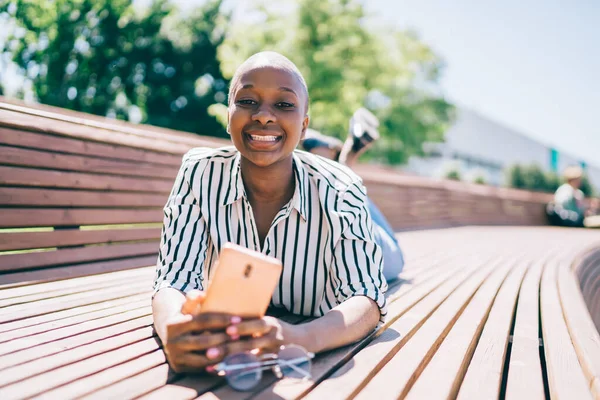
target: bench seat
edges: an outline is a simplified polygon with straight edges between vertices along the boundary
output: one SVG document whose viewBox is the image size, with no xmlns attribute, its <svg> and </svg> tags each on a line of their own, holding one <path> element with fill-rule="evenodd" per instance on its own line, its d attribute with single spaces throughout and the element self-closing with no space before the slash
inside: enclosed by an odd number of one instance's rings
<svg viewBox="0 0 600 400">
<path fill-rule="evenodd" d="M 407 256 L 406 268 L 388 291 L 389 311 L 387 322 L 359 343 L 318 355 L 314 361 L 311 381 L 276 380 L 268 373 L 253 393 L 254 398 L 332 398 L 400 398 L 423 399 L 542 398 L 586 399 L 599 398 L 600 356 L 600 338 L 586 309 L 577 274 L 583 261 L 590 262 L 584 255 L 600 250 L 599 238 L 595 232 L 545 227 L 464 227 L 398 234 Z M 159 343 L 153 332 L 150 299 L 154 267 L 147 267 L 35 284 L 9 284 L 0 288 L 0 399 L 35 397 L 63 399 L 76 397 L 102 399 L 113 398 L 229 399 L 246 398 L 251 394 L 232 391 L 220 378 L 175 374 L 169 370 Z"/>
</svg>

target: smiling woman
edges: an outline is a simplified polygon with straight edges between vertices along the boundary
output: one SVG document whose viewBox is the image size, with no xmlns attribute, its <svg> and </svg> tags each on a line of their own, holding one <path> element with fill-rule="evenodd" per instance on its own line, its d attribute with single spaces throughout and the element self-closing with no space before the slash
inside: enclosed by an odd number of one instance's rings
<svg viewBox="0 0 600 400">
<path fill-rule="evenodd" d="M 235 147 L 215 149 L 194 148 L 185 156 L 171 195 L 164 209 L 165 216 L 155 282 L 153 305 L 155 327 L 163 343 L 170 364 L 176 371 L 197 371 L 220 362 L 226 355 L 253 349 L 272 352 L 282 345 L 297 344 L 314 353 L 338 347 L 360 339 L 369 333 L 386 315 L 385 293 L 387 286 L 382 273 L 382 252 L 374 237 L 373 224 L 366 200 L 366 191 L 359 177 L 343 165 L 296 149 L 308 126 L 308 92 L 301 74 L 290 60 L 277 53 L 267 52 L 255 55 L 240 66 L 232 81 L 228 111 L 228 131 Z M 185 314 L 190 302 L 202 303 L 205 284 L 210 279 L 221 250 L 228 241 L 279 259 L 283 265 L 283 272 L 271 299 L 271 307 L 296 314 L 318 318 L 301 325 L 291 325 L 272 317 L 244 320 L 235 315 Z"/>
</svg>

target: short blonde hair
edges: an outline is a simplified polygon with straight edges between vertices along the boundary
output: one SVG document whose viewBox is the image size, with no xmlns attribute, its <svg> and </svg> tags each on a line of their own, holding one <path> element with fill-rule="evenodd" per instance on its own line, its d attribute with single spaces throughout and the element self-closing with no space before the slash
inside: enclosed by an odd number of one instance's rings
<svg viewBox="0 0 600 400">
<path fill-rule="evenodd" d="M 582 178 L 583 176 L 583 170 L 580 166 L 574 165 L 566 168 L 563 174 L 564 179 L 568 182 L 573 180 Z"/>
</svg>

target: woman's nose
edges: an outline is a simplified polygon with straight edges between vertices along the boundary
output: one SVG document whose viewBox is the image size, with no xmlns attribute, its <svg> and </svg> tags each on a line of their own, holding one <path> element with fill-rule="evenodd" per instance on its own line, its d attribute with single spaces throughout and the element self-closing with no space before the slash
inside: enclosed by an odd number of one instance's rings
<svg viewBox="0 0 600 400">
<path fill-rule="evenodd" d="M 258 122 L 262 124 L 263 126 L 268 124 L 270 122 L 272 123 L 276 121 L 276 118 L 274 114 L 267 105 L 260 105 L 256 110 L 256 111 L 253 116 L 253 119 Z"/>
</svg>

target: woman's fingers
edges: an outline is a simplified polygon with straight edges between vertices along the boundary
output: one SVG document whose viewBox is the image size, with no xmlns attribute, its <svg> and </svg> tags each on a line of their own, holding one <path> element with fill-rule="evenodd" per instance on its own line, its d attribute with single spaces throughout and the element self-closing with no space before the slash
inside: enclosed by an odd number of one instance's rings
<svg viewBox="0 0 600 400">
<path fill-rule="evenodd" d="M 175 320 L 167 322 L 167 333 L 168 337 L 174 339 L 180 336 L 191 333 L 200 333 L 211 330 L 215 331 L 224 330 L 238 319 L 227 314 L 217 313 L 206 313 L 195 316 L 189 315 L 180 315 Z"/>
<path fill-rule="evenodd" d="M 227 354 L 234 354 L 249 351 L 256 349 L 263 350 L 276 351 L 280 347 L 281 343 L 277 340 L 275 335 L 266 335 L 260 337 L 237 340 L 226 344 L 222 346 L 220 346 L 222 350 L 221 352 Z"/>
<path fill-rule="evenodd" d="M 205 354 L 197 354 L 187 352 L 189 353 L 182 353 L 175 356 L 169 360 L 170 365 L 176 372 L 181 373 L 185 372 L 188 373 L 203 373 L 206 367 L 222 360 L 222 355 L 210 360 Z"/>
<path fill-rule="evenodd" d="M 223 344 L 229 341 L 230 337 L 224 333 L 209 333 L 207 332 L 202 334 L 190 334 L 181 336 L 176 339 L 173 344 L 183 351 L 203 351 Z"/>
<path fill-rule="evenodd" d="M 254 337 L 262 336 L 270 332 L 272 328 L 265 319 L 255 319 L 251 320 L 245 321 L 229 326 L 226 330 L 226 333 L 232 337 L 233 339 L 237 339 L 241 336 L 256 336 Z"/>
</svg>

